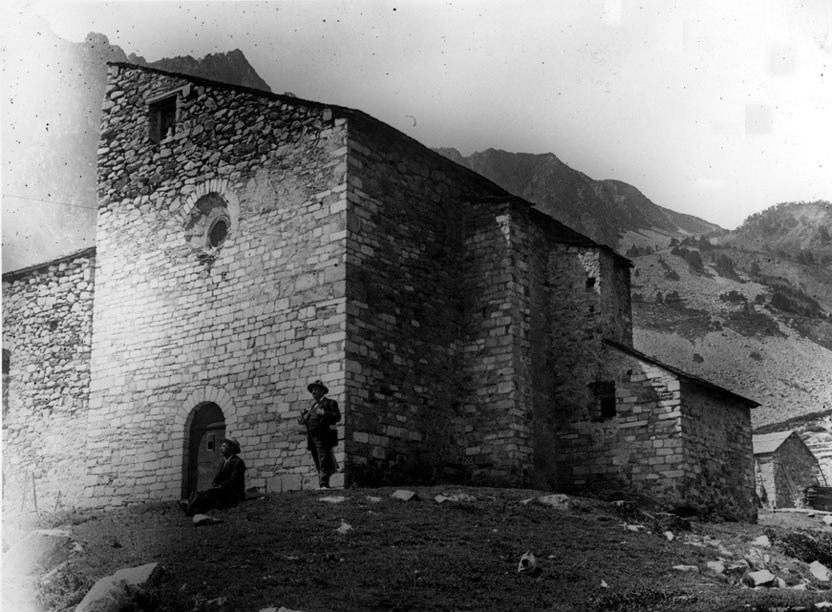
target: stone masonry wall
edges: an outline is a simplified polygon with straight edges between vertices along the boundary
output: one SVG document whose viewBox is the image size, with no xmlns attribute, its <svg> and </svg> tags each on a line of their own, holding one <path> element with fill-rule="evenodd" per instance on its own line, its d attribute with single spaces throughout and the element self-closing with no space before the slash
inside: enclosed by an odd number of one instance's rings
<svg viewBox="0 0 832 612">
<path fill-rule="evenodd" d="M 558 437 L 561 466 L 561 485 L 564 489 L 581 488 L 616 489 L 621 487 L 642 492 L 658 499 L 677 501 L 677 480 L 681 475 L 679 464 L 683 460 L 680 417 L 681 404 L 680 383 L 672 373 L 613 348 L 605 347 L 602 354 L 605 366 L 599 373 L 599 379 L 614 382 L 615 388 L 616 415 L 610 418 L 603 418 L 597 405 L 592 401 L 583 420 L 571 422 L 568 429 Z"/>
<path fill-rule="evenodd" d="M 805 489 L 817 481 L 820 473 L 819 463 L 814 455 L 797 434 L 791 434 L 777 449 L 773 454 L 757 457 L 758 469 L 768 478 L 763 481 L 771 507 L 781 508 L 798 507 L 802 505 Z"/>
<path fill-rule="evenodd" d="M 755 480 L 750 411 L 749 407 L 702 386 L 683 382 L 682 430 L 684 437 L 684 460 L 680 467 L 684 470 L 680 488 L 680 497 L 693 507 L 702 510 L 710 510 L 726 518 L 754 522 L 757 515 L 754 498 Z"/>
<path fill-rule="evenodd" d="M 12 514 L 21 510 L 34 511 L 36 499 L 40 511 L 80 505 L 85 464 L 79 460 L 78 449 L 85 437 L 89 390 L 95 255 L 93 248 L 56 261 L 3 276 L 3 349 L 10 353 L 10 368 L 4 391 L 3 422 L 3 513 Z"/>
<path fill-rule="evenodd" d="M 482 310 L 462 288 L 469 282 L 464 247 L 469 199 L 507 194 L 487 180 L 433 152 L 409 138 L 373 120 L 351 116 L 349 126 L 348 312 L 347 397 L 351 417 L 346 430 L 346 449 L 352 477 L 360 484 L 427 479 L 444 472 L 460 479 L 463 461 L 476 461 L 465 456 L 466 403 L 472 401 L 462 372 L 463 326 L 467 308 Z"/>
<path fill-rule="evenodd" d="M 529 350 L 529 315 L 526 287 L 528 276 L 526 267 L 517 253 L 527 251 L 528 233 L 522 222 L 523 212 L 516 203 L 471 203 L 466 213 L 464 308 L 464 386 L 463 423 L 465 434 L 465 462 L 474 481 L 520 485 L 529 483 L 533 470 L 533 452 L 531 402 L 525 395 L 530 386 L 525 383 L 526 370 L 523 366 L 523 354 Z"/>
<path fill-rule="evenodd" d="M 249 486 L 283 488 L 286 479 L 296 484 L 314 472 L 296 417 L 310 399 L 305 386 L 312 377 L 326 380 L 334 400 L 344 400 L 346 184 L 346 119 L 334 108 L 119 64 L 113 67 L 105 101 L 99 160 L 98 262 L 89 428 L 87 433 L 88 495 L 93 505 L 113 505 L 144 500 L 177 498 L 184 492 L 189 429 L 196 407 L 215 402 L 223 412 L 227 433 L 240 441 Z M 155 145 L 149 137 L 148 101 L 170 92 L 178 92 L 175 133 Z M 230 225 L 226 241 L 216 249 L 207 244 L 208 223 L 219 214 Z"/>
</svg>

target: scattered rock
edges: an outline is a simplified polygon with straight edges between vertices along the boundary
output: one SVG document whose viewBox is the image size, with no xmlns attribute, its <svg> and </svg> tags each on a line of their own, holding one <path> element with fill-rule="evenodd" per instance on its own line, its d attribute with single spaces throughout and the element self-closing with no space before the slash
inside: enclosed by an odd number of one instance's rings
<svg viewBox="0 0 832 612">
<path fill-rule="evenodd" d="M 818 561 L 814 561 L 809 565 L 809 569 L 811 573 L 816 579 L 820 581 L 825 582 L 829 581 L 832 576 L 829 569 L 823 564 Z"/>
<path fill-rule="evenodd" d="M 608 589 L 609 587 L 608 583 L 606 583 L 606 581 L 602 579 L 600 586 L 601 588 Z"/>
<path fill-rule="evenodd" d="M 539 568 L 536 558 L 531 552 L 527 552 L 522 555 L 518 564 L 517 572 L 523 574 L 533 574 L 537 572 Z"/>
<path fill-rule="evenodd" d="M 539 504 L 551 507 L 557 509 L 565 510 L 571 508 L 573 504 L 569 496 L 564 494 L 551 494 L 536 498 L 535 501 Z"/>
<path fill-rule="evenodd" d="M 347 533 L 352 530 L 353 530 L 353 527 L 349 524 L 342 520 L 340 527 L 336 530 L 336 532 L 343 535 Z"/>
<path fill-rule="evenodd" d="M 418 499 L 418 496 L 416 492 L 407 490 L 397 490 L 391 494 L 391 499 L 396 499 L 402 501 L 410 501 Z"/>
<path fill-rule="evenodd" d="M 771 548 L 771 543 L 767 535 L 761 535 L 753 541 L 753 545 L 758 546 L 764 548 Z"/>
<path fill-rule="evenodd" d="M 829 526 L 832 526 L 832 515 L 827 514 L 822 519 L 825 524 Z"/>
<path fill-rule="evenodd" d="M 367 501 L 371 502 L 372 503 L 379 503 L 383 500 L 382 499 L 381 497 L 373 496 L 366 496 Z"/>
<path fill-rule="evenodd" d="M 675 537 L 672 531 L 665 531 L 663 535 L 669 541 L 673 541 Z"/>
<path fill-rule="evenodd" d="M 779 588 L 783 589 L 787 587 L 787 583 L 784 579 L 780 577 L 776 577 L 776 584 L 777 588 Z"/>
<path fill-rule="evenodd" d="M 725 564 L 721 561 L 711 561 L 707 562 L 707 568 L 715 573 L 721 575 L 725 573 L 726 568 Z"/>
<path fill-rule="evenodd" d="M 765 554 L 757 548 L 751 548 L 744 558 L 745 561 L 752 570 L 762 570 L 766 568 L 770 559 L 769 555 Z"/>
<path fill-rule="evenodd" d="M 645 525 L 637 524 L 625 524 L 624 526 L 625 530 L 637 533 L 643 530 L 647 529 Z"/>
<path fill-rule="evenodd" d="M 222 519 L 214 517 L 204 514 L 195 514 L 192 519 L 194 526 L 203 526 L 217 524 L 224 522 Z"/>
<path fill-rule="evenodd" d="M 698 572 L 699 570 L 698 566 L 694 565 L 677 565 L 672 567 L 674 570 L 682 572 Z"/>
<path fill-rule="evenodd" d="M 462 503 L 472 503 L 477 501 L 477 497 L 467 494 L 455 494 L 447 496 L 441 494 L 434 497 L 434 501 L 439 504 L 447 502 Z"/>
<path fill-rule="evenodd" d="M 772 585 L 775 583 L 776 577 L 769 570 L 764 569 L 748 573 L 745 577 L 744 580 L 747 585 L 753 587 Z"/>
<path fill-rule="evenodd" d="M 740 576 L 744 575 L 749 568 L 748 563 L 744 562 L 734 563 L 730 564 L 725 567 L 725 574 L 731 576 Z"/>
<path fill-rule="evenodd" d="M 122 569 L 111 575 L 97 581 L 76 608 L 74 612 L 118 612 L 129 604 L 129 589 L 142 587 L 158 580 L 164 573 L 162 566 L 157 563 L 152 563 L 137 567 Z"/>
<path fill-rule="evenodd" d="M 318 498 L 318 501 L 329 503 L 341 503 L 347 500 L 345 496 L 326 496 L 324 497 Z"/>
</svg>

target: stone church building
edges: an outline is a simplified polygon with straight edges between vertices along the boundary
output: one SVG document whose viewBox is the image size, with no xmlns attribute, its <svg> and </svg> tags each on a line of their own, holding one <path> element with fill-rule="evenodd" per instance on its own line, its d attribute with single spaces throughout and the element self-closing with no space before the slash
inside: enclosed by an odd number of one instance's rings
<svg viewBox="0 0 832 612">
<path fill-rule="evenodd" d="M 111 64 L 98 149 L 98 219 L 96 247 L 3 276 L 4 500 L 30 506 L 33 492 L 42 507 L 105 506 L 177 498 L 209 481 L 219 439 L 225 433 L 241 442 L 249 486 L 274 492 L 307 486 L 314 471 L 297 418 L 309 399 L 307 381 L 322 378 L 341 407 L 338 455 L 345 485 L 434 482 L 529 486 L 572 492 L 594 488 L 637 491 L 673 506 L 715 511 L 729 518 L 755 520 L 750 411 L 757 404 L 633 350 L 628 260 L 536 210 L 532 205 L 360 111 L 121 63 Z"/>
</svg>

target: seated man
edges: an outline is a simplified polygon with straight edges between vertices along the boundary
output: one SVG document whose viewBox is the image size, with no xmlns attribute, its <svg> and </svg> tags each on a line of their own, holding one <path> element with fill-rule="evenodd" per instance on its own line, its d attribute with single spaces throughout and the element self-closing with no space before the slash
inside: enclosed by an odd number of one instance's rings
<svg viewBox="0 0 832 612">
<path fill-rule="evenodd" d="M 229 438 L 225 438 L 221 441 L 220 450 L 224 459 L 212 483 L 212 487 L 202 492 L 193 493 L 187 503 L 181 501 L 181 506 L 187 517 L 213 509 L 221 509 L 233 507 L 245 499 L 245 491 L 244 476 L 246 467 L 244 462 L 238 455 L 241 449 L 237 442 Z"/>
</svg>

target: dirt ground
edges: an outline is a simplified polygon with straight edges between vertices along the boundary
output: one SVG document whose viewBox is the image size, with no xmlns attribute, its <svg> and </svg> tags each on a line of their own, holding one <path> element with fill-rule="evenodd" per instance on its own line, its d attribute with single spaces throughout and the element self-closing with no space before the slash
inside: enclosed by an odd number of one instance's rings
<svg viewBox="0 0 832 612">
<path fill-rule="evenodd" d="M 39 610 L 73 610 L 96 580 L 123 568 L 157 562 L 164 567 L 164 578 L 135 596 L 128 609 L 136 611 L 252 612 L 281 607 L 305 612 L 370 611 L 505 611 L 509 610 L 654 611 L 814 610 L 817 603 L 832 601 L 830 585 L 812 577 L 807 563 L 792 556 L 804 552 L 789 534 L 802 534 L 803 542 L 827 542 L 820 553 L 810 547 L 809 555 L 832 554 L 831 529 L 816 516 L 783 512 L 761 514 L 759 524 L 709 523 L 641 511 L 631 505 L 575 498 L 554 508 L 532 500 L 547 493 L 513 489 L 427 487 L 411 489 L 419 498 L 405 502 L 390 497 L 396 489 L 360 489 L 285 493 L 248 501 L 234 509 L 211 514 L 223 522 L 198 528 L 173 502 L 137 506 L 106 512 L 81 512 L 40 518 L 38 528 L 59 527 L 70 532 L 75 549 L 67 562 L 31 588 Z M 780 588 L 748 588 L 749 573 L 765 566 L 780 580 Z M 520 556 L 531 551 L 539 565 L 537 573 L 517 573 Z M 436 503 L 435 496 L 462 493 L 474 499 Z M 6 524 L 5 550 L 21 532 Z M 725 573 L 707 564 L 721 560 Z M 772 546 L 754 542 L 766 534 Z M 15 561 L 5 552 L 4 567 Z"/>
</svg>

